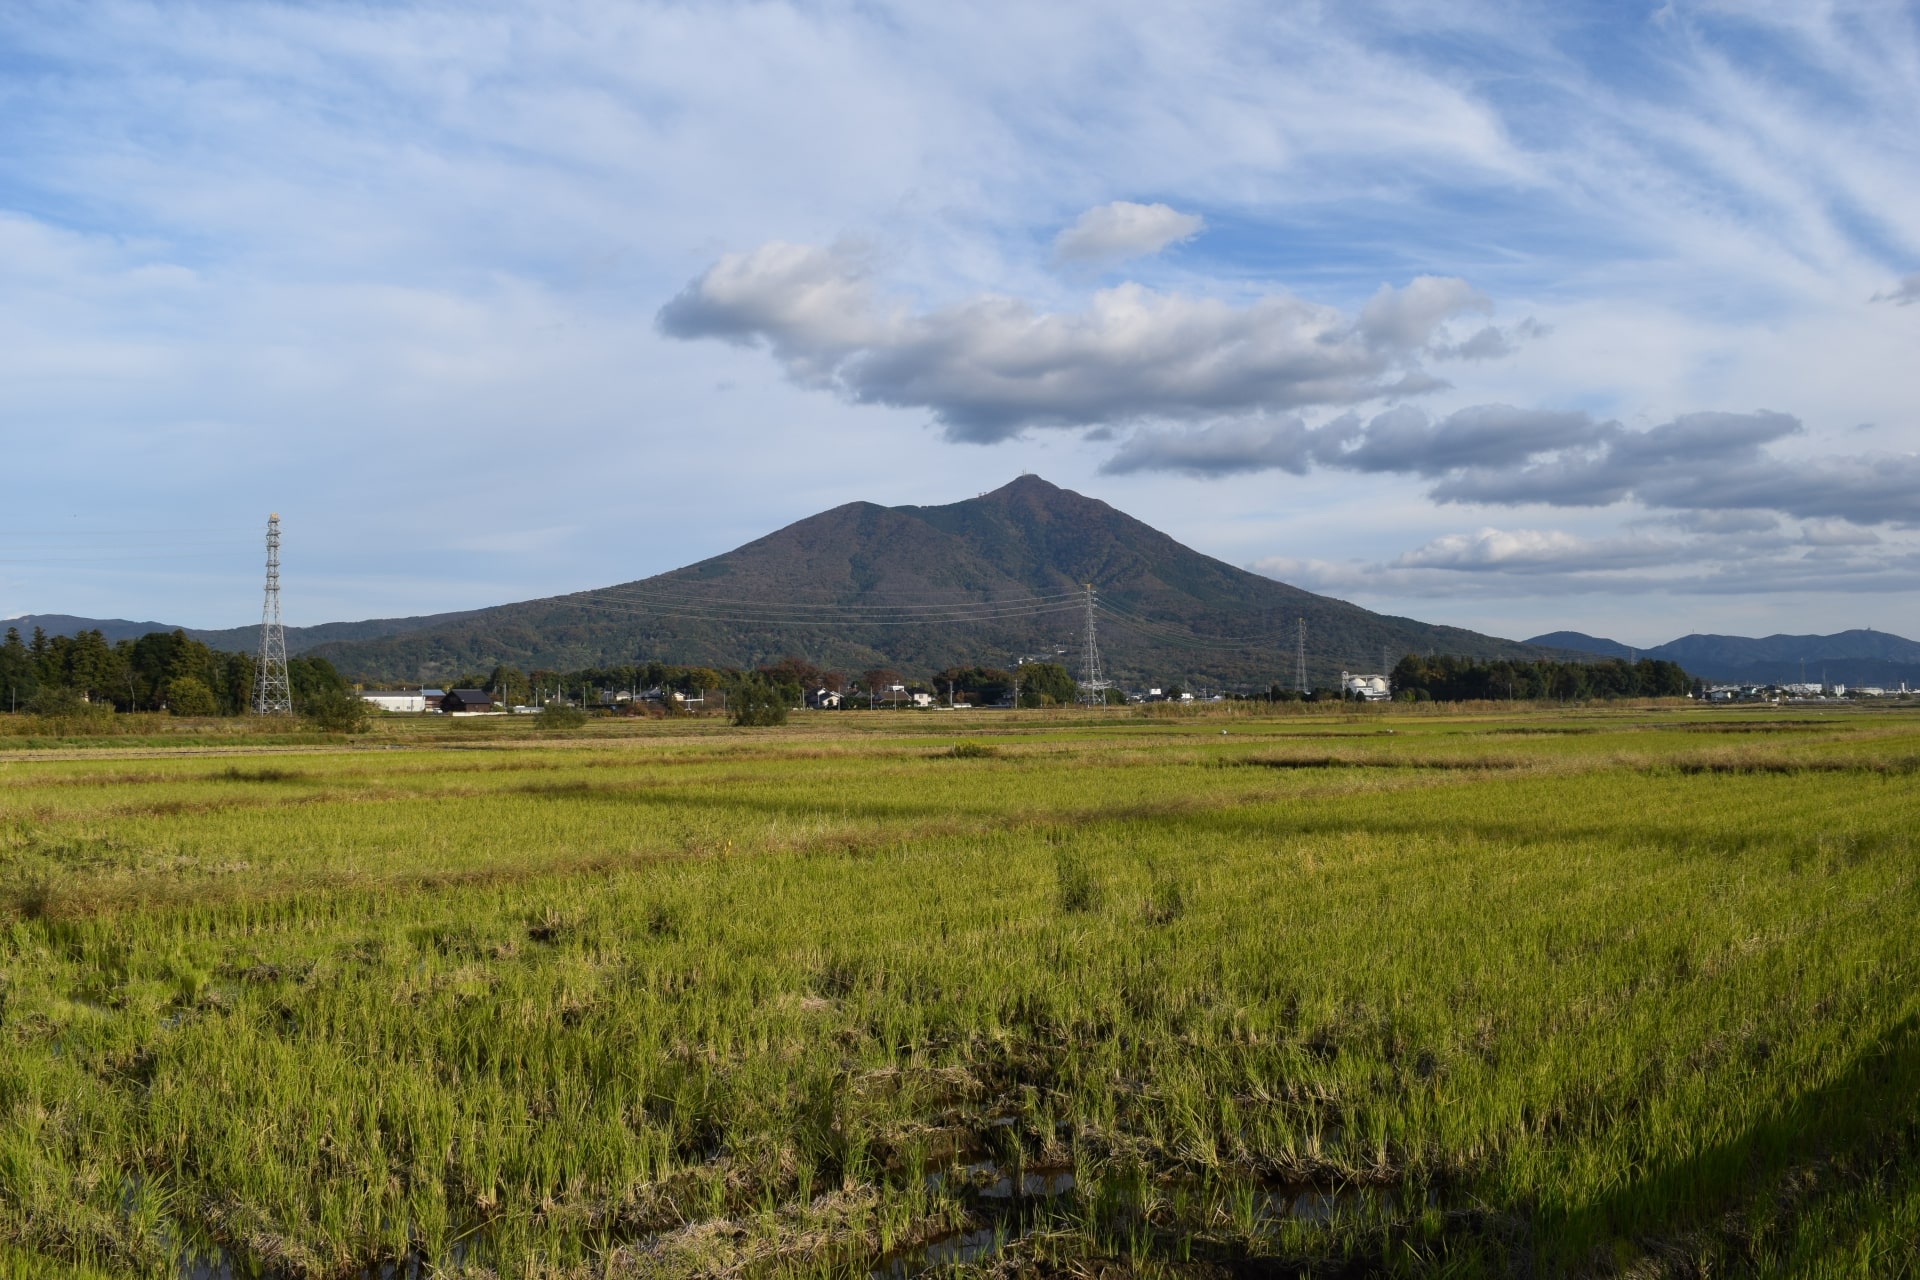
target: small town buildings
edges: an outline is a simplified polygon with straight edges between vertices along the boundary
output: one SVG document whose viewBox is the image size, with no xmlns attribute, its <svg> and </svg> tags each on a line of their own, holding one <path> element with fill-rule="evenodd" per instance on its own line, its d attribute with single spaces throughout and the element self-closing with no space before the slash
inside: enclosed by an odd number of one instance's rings
<svg viewBox="0 0 1920 1280">
<path fill-rule="evenodd" d="M 490 712 L 493 708 L 491 698 L 485 691 L 476 689 L 455 689 L 447 692 L 441 700 L 441 709 L 448 714 L 470 714 L 482 712 Z"/>
<path fill-rule="evenodd" d="M 839 709 L 842 704 L 842 693 L 822 687 L 807 693 L 805 700 L 808 707 L 814 709 Z"/>
</svg>

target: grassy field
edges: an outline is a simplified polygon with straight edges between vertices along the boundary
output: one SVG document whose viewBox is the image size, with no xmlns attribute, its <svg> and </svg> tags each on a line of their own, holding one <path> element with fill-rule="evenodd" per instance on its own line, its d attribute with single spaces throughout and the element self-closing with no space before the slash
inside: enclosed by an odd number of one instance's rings
<svg viewBox="0 0 1920 1280">
<path fill-rule="evenodd" d="M 1920 1247 L 1920 715 L 1641 710 L 1187 716 L 843 715 L 751 732 L 698 722 L 623 722 L 545 738 L 517 720 L 385 723 L 355 741 L 241 736 L 0 737 L 0 1275 L 325 1277 L 386 1274 L 610 1277 L 985 1274 L 1192 1276 L 1914 1276 Z"/>
</svg>

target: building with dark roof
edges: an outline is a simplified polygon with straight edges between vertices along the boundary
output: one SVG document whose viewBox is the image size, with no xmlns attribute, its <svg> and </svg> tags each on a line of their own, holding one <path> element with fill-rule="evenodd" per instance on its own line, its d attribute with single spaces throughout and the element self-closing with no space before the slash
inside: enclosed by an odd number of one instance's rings
<svg viewBox="0 0 1920 1280">
<path fill-rule="evenodd" d="M 490 697 L 485 691 L 476 689 L 454 689 L 446 692 L 441 700 L 440 706 L 443 711 L 449 713 L 491 711 L 493 705 Z"/>
</svg>

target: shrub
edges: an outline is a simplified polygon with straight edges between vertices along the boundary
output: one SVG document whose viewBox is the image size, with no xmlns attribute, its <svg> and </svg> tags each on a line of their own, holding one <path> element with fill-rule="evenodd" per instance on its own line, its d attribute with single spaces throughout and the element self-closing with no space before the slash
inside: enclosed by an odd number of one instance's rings
<svg viewBox="0 0 1920 1280">
<path fill-rule="evenodd" d="M 369 713 L 367 704 L 357 696 L 343 689 L 323 688 L 311 694 L 299 704 L 300 714 L 309 724 L 326 732 L 347 734 L 363 732 L 368 727 Z"/>
<path fill-rule="evenodd" d="M 26 704 L 26 710 L 48 718 L 75 718 L 99 713 L 103 706 L 88 702 L 80 691 L 65 686 L 47 685 L 39 688 Z"/>
<path fill-rule="evenodd" d="M 578 728 L 586 723 L 589 717 L 583 709 L 558 703 L 548 703 L 535 717 L 536 727 L 549 730 L 561 730 Z"/>
<path fill-rule="evenodd" d="M 762 677 L 755 675 L 742 678 L 731 693 L 731 719 L 734 726 L 761 727 L 782 725 L 787 722 L 788 704 L 783 691 Z"/>
<path fill-rule="evenodd" d="M 167 682 L 165 695 L 168 712 L 176 716 L 211 716 L 217 714 L 218 708 L 214 693 L 205 682 L 194 676 L 178 676 Z"/>
</svg>

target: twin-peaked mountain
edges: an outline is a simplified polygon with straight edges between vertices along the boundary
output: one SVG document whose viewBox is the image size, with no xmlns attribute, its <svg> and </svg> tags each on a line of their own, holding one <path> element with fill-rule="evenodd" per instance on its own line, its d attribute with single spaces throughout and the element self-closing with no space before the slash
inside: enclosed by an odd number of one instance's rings
<svg viewBox="0 0 1920 1280">
<path fill-rule="evenodd" d="M 1106 674 L 1125 683 L 1292 684 L 1298 621 L 1304 618 L 1309 678 L 1325 685 L 1342 669 L 1369 671 L 1410 651 L 1521 657 L 1548 656 L 1552 650 L 1373 612 L 1258 576 L 1197 552 L 1106 504 L 1025 475 L 997 491 L 950 505 L 886 507 L 858 501 L 809 517 L 718 557 L 628 584 L 433 618 L 409 619 L 398 633 L 301 645 L 358 679 L 429 682 L 506 663 L 526 669 L 574 669 L 649 661 L 747 668 L 791 654 L 846 673 L 881 666 L 920 675 L 954 665 L 1007 666 L 1022 656 L 1050 656 L 1080 675 L 1086 582 L 1097 590 L 1098 643 Z"/>
</svg>

